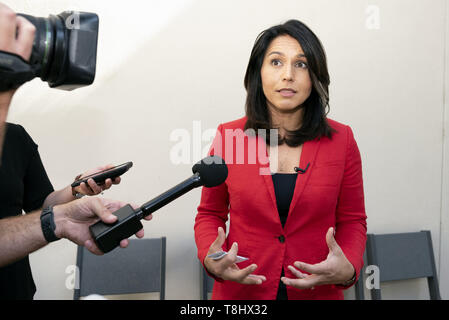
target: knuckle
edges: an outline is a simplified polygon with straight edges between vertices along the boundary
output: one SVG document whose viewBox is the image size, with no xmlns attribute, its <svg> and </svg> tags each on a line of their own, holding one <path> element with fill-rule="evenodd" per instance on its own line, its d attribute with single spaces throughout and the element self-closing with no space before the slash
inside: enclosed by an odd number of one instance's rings
<svg viewBox="0 0 449 320">
<path fill-rule="evenodd" d="M 3 14 L 3 18 L 7 20 L 9 22 L 15 21 L 16 20 L 16 16 L 15 12 L 8 8 L 4 10 L 2 16 Z"/>
<path fill-rule="evenodd" d="M 244 273 L 239 275 L 239 280 L 242 282 L 246 281 L 248 278 L 249 280 L 248 275 L 249 274 Z"/>
<path fill-rule="evenodd" d="M 211 269 L 211 273 L 215 275 L 224 279 L 224 277 L 223 273 L 220 269 L 216 267 L 212 267 Z"/>
<path fill-rule="evenodd" d="M 25 33 L 29 34 L 31 33 L 35 33 L 36 31 L 36 27 L 28 20 L 22 17 L 17 17 L 18 21 L 19 20 L 19 18 L 22 23 L 22 29 Z"/>
<path fill-rule="evenodd" d="M 29 23 L 26 28 L 29 33 L 34 35 L 36 32 L 36 28 L 33 24 Z"/>
<path fill-rule="evenodd" d="M 234 263 L 235 259 L 229 254 L 227 254 L 222 260 L 224 263 L 228 265 L 229 263 L 229 265 L 233 263 Z"/>
</svg>

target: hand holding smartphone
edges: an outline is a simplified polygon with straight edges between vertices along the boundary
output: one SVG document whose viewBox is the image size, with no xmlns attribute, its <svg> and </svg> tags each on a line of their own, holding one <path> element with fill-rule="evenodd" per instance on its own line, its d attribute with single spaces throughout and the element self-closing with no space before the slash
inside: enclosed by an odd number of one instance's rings
<svg viewBox="0 0 449 320">
<path fill-rule="evenodd" d="M 83 177 L 75 181 L 71 184 L 71 187 L 74 188 L 78 186 L 83 182 L 87 184 L 87 181 L 91 178 L 95 181 L 97 185 L 101 185 L 105 183 L 105 181 L 109 178 L 112 180 L 122 175 L 128 171 L 133 165 L 132 161 L 126 163 L 122 164 L 93 174 Z"/>
</svg>

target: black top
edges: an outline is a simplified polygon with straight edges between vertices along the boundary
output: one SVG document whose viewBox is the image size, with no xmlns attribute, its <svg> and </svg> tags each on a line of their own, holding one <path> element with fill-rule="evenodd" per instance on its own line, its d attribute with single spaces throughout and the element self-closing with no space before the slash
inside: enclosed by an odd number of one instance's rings
<svg viewBox="0 0 449 320">
<path fill-rule="evenodd" d="M 13 124 L 7 123 L 3 149 L 0 167 L 0 219 L 13 216 L 22 215 L 22 210 L 27 213 L 41 208 L 46 197 L 54 190 L 44 168 L 38 152 L 38 147 L 22 126 Z M 28 256 L 20 260 L 7 266 L 0 268 L 0 299 L 32 299 L 35 293 L 36 289 L 32 276 Z"/>
<path fill-rule="evenodd" d="M 281 174 L 277 173 L 272 175 L 272 177 L 276 198 L 277 206 L 282 226 L 283 228 L 287 219 L 290 206 L 293 196 L 295 188 L 297 176 L 299 174 L 295 173 Z M 276 300 L 287 300 L 288 298 L 285 284 L 281 281 L 280 281 Z M 285 276 L 284 275 L 284 271 L 282 269 L 281 277 Z"/>
<path fill-rule="evenodd" d="M 292 200 L 295 187 L 296 183 L 297 173 L 281 174 L 277 173 L 272 175 L 273 182 L 276 198 L 277 206 L 282 226 L 284 227 L 285 223 L 287 219 L 290 204 Z"/>
</svg>

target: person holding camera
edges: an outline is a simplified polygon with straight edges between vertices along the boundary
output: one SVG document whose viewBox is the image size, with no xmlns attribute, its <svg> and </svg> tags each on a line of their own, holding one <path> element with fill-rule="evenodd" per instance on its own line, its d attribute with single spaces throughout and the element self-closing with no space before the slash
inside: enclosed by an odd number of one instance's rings
<svg viewBox="0 0 449 320">
<path fill-rule="evenodd" d="M 114 180 L 108 179 L 100 187 L 91 179 L 75 188 L 70 186 L 58 191 L 54 191 L 43 166 L 36 145 L 22 126 L 5 123 L 9 108 L 17 87 L 0 92 L 0 290 L 0 299 L 33 299 L 36 289 L 31 272 L 28 255 L 54 241 L 64 238 L 85 247 L 91 252 L 98 255 L 102 254 L 89 233 L 89 226 L 101 219 L 104 223 L 114 223 L 118 218 L 111 213 L 126 205 L 124 202 L 95 197 L 78 198 L 83 195 L 95 195 L 111 187 L 111 185 L 120 183 L 120 177 Z M 24 62 L 28 62 L 32 53 L 36 27 L 25 18 L 17 15 L 8 7 L 0 2 L 0 51 L 21 58 Z M 95 172 L 110 168 L 106 166 L 91 170 L 76 178 L 81 178 Z M 120 247 L 128 246 L 128 239 L 121 240 Z M 135 235 L 140 238 L 144 236 L 144 232 L 141 230 Z M 145 220 L 152 219 L 150 214 Z M 23 216 L 22 211 L 28 213 Z"/>
</svg>

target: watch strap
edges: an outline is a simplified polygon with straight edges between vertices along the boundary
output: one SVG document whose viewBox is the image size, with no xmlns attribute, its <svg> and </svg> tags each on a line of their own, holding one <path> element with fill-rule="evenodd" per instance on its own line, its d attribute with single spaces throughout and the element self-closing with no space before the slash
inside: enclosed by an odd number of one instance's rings
<svg viewBox="0 0 449 320">
<path fill-rule="evenodd" d="M 72 194 L 74 198 L 79 199 L 83 197 L 85 195 L 81 193 L 80 193 L 75 190 L 75 187 L 71 187 L 72 189 Z M 79 180 L 81 178 L 82 174 L 80 174 L 76 176 L 74 180 L 75 182 Z"/>
<path fill-rule="evenodd" d="M 55 231 L 56 227 L 54 220 L 53 206 L 49 206 L 49 207 L 44 209 L 41 214 L 40 218 L 41 222 L 41 226 L 43 233 L 44 236 L 47 242 L 53 242 L 60 239 L 55 235 Z"/>
<path fill-rule="evenodd" d="M 354 273 L 351 279 L 348 280 L 343 283 L 335 285 L 338 287 L 342 288 L 346 288 L 350 286 L 354 283 L 355 283 L 356 279 L 356 271 L 354 271 Z"/>
</svg>

